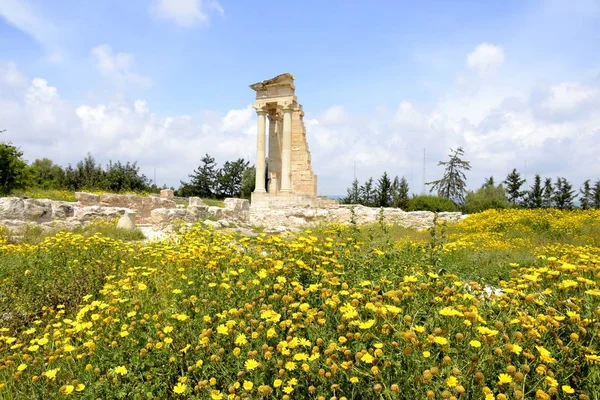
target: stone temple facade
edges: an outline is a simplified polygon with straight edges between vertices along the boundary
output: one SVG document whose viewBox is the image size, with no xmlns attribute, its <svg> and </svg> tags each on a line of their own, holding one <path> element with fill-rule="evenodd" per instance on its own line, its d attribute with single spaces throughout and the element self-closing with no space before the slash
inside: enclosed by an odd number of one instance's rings
<svg viewBox="0 0 600 400">
<path fill-rule="evenodd" d="M 257 142 L 256 187 L 251 199 L 252 207 L 280 207 L 304 205 L 315 207 L 322 206 L 328 200 L 317 197 L 317 176 L 313 173 L 303 118 L 304 112 L 295 95 L 294 78 L 292 74 L 285 73 L 249 86 L 256 92 L 256 101 L 253 106 L 257 113 Z M 268 167 L 264 161 L 268 157 Z"/>
</svg>

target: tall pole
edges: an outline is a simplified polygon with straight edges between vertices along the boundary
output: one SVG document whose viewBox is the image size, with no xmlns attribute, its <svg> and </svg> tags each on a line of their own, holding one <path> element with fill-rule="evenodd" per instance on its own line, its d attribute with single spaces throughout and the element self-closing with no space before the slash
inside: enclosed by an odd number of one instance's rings
<svg viewBox="0 0 600 400">
<path fill-rule="evenodd" d="M 423 179 L 422 194 L 425 194 L 426 173 L 426 150 L 424 147 L 423 152 Z"/>
</svg>

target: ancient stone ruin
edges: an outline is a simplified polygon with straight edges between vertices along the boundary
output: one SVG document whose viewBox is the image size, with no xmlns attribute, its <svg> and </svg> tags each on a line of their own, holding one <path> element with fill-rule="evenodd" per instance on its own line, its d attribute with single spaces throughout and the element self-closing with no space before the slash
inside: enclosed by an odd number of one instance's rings
<svg viewBox="0 0 600 400">
<path fill-rule="evenodd" d="M 292 74 L 285 73 L 249 86 L 256 92 L 256 101 L 253 106 L 257 113 L 257 143 L 256 186 L 251 198 L 252 208 L 277 208 L 302 205 L 318 207 L 332 202 L 317 196 L 317 176 L 313 173 L 310 154 L 303 120 L 304 112 L 295 95 L 294 78 Z M 265 162 L 267 143 L 267 118 L 268 120 L 268 170 Z"/>
<path fill-rule="evenodd" d="M 254 227 L 264 227 L 266 232 L 282 232 L 288 230 L 296 230 L 315 225 L 334 223 L 372 223 L 380 220 L 418 229 L 428 228 L 433 224 L 434 212 L 408 212 L 394 208 L 379 209 L 370 207 L 342 205 L 330 198 L 317 196 L 317 177 L 312 170 L 311 159 L 303 118 L 304 112 L 295 95 L 294 77 L 289 72 L 249 86 L 256 92 L 257 137 L 256 187 L 251 196 L 251 202 L 243 199 L 225 199 L 224 207 L 208 206 L 199 198 L 189 198 L 186 204 L 176 204 L 172 190 L 163 190 L 159 196 L 155 195 L 146 197 L 134 195 L 76 193 L 77 203 L 21 198 L 0 198 L 0 225 L 5 225 L 12 231 L 22 230 L 27 224 L 36 223 L 46 229 L 72 229 L 97 218 L 108 220 L 119 218 L 118 226 L 127 229 L 142 225 L 154 231 L 171 231 L 178 220 L 188 224 L 199 222 L 218 228 L 235 229 L 239 232 L 253 233 L 247 228 Z M 439 213 L 440 220 L 455 221 L 463 217 L 461 213 Z M 267 154 L 269 162 L 267 166 L 265 161 Z"/>
</svg>

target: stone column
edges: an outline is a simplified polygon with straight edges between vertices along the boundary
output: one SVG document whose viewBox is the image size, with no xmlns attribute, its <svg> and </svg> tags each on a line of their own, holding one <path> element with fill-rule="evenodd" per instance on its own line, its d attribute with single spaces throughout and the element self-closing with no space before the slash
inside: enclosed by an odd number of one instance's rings
<svg viewBox="0 0 600 400">
<path fill-rule="evenodd" d="M 266 111 L 262 107 L 254 106 L 256 110 L 257 114 L 257 156 L 256 165 L 255 192 L 266 192 L 265 187 L 265 147 L 266 125 Z"/>
<path fill-rule="evenodd" d="M 282 161 L 281 171 L 282 175 L 281 180 L 281 185 L 280 192 L 291 192 L 291 154 L 292 142 L 291 138 L 292 124 L 292 119 L 293 105 L 288 105 L 283 108 L 283 125 L 281 161 Z"/>
</svg>

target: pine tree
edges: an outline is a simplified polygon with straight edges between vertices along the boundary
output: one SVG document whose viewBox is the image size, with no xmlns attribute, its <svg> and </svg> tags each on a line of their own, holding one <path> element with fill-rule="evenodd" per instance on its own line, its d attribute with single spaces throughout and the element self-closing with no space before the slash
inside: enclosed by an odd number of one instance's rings
<svg viewBox="0 0 600 400">
<path fill-rule="evenodd" d="M 217 185 L 216 184 L 217 175 L 216 166 L 217 165 L 214 158 L 207 154 L 201 159 L 201 165 L 188 176 L 192 179 L 189 184 L 191 190 L 190 191 L 192 196 L 197 196 L 207 198 L 214 197 L 216 194 Z"/>
<path fill-rule="evenodd" d="M 242 197 L 247 199 L 251 199 L 251 194 L 254 190 L 255 186 L 255 182 L 256 172 L 255 166 L 252 166 L 245 169 L 242 176 L 241 191 Z"/>
<path fill-rule="evenodd" d="M 398 191 L 400 183 L 398 176 L 395 176 L 392 182 L 390 189 L 390 206 L 392 207 L 396 207 L 395 205 L 398 194 Z"/>
<path fill-rule="evenodd" d="M 525 201 L 524 202 L 526 207 L 533 208 L 540 208 L 544 205 L 543 194 L 543 189 L 541 183 L 541 178 L 539 174 L 536 174 L 534 178 L 534 183 L 526 193 Z"/>
<path fill-rule="evenodd" d="M 600 209 L 600 180 L 597 180 L 593 188 L 592 193 L 592 204 L 593 208 L 598 209 Z"/>
<path fill-rule="evenodd" d="M 485 178 L 484 181 L 484 185 L 483 183 L 482 188 L 484 187 L 491 186 L 495 186 L 495 181 L 493 176 L 488 177 L 490 178 Z"/>
<path fill-rule="evenodd" d="M 461 146 L 455 151 L 451 149 L 451 153 L 449 156 L 449 160 L 445 162 L 440 161 L 437 166 L 445 166 L 445 171 L 443 177 L 438 180 L 426 183 L 426 185 L 431 185 L 430 192 L 437 191 L 438 196 L 450 199 L 459 204 L 463 203 L 464 201 L 466 190 L 466 176 L 464 172 L 471 169 L 470 162 L 462 160 L 460 157 L 465 154 Z"/>
<path fill-rule="evenodd" d="M 371 176 L 365 183 L 365 184 L 361 186 L 359 191 L 360 193 L 360 198 L 359 203 L 365 206 L 372 206 L 374 202 L 374 195 L 375 195 L 373 187 L 373 179 Z"/>
<path fill-rule="evenodd" d="M 390 191 L 392 183 L 385 171 L 378 181 L 376 192 L 376 205 L 379 207 L 388 207 L 390 204 Z"/>
<path fill-rule="evenodd" d="M 394 206 L 403 210 L 408 210 L 410 198 L 409 193 L 410 192 L 408 182 L 404 176 L 401 179 L 397 189 L 395 202 Z"/>
<path fill-rule="evenodd" d="M 553 206 L 554 190 L 554 189 L 551 178 L 545 178 L 543 190 L 542 199 L 543 207 L 545 208 L 549 208 Z"/>
<path fill-rule="evenodd" d="M 358 181 L 355 177 L 351 185 L 347 190 L 347 196 L 341 201 L 345 204 L 359 204 L 360 198 L 360 192 L 359 183 Z"/>
<path fill-rule="evenodd" d="M 579 191 L 581 195 L 580 198 L 580 204 L 582 209 L 585 210 L 590 208 L 593 207 L 593 196 L 592 189 L 590 184 L 590 180 L 588 179 L 583 183 L 583 187 Z"/>
<path fill-rule="evenodd" d="M 507 177 L 504 182 L 506 185 L 505 191 L 506 190 L 507 199 L 514 205 L 520 204 L 521 200 L 526 192 L 520 190 L 522 186 L 525 182 L 525 179 L 521 179 L 520 175 L 515 168 Z"/>
<path fill-rule="evenodd" d="M 554 189 L 554 206 L 559 209 L 573 209 L 573 202 L 576 196 L 571 184 L 564 178 L 559 177 L 556 181 Z"/>
<path fill-rule="evenodd" d="M 218 196 L 223 198 L 228 197 L 240 197 L 241 195 L 242 180 L 244 171 L 248 168 L 249 164 L 250 163 L 241 158 L 234 161 L 227 161 L 217 173 L 216 178 L 216 182 L 218 190 Z"/>
</svg>

